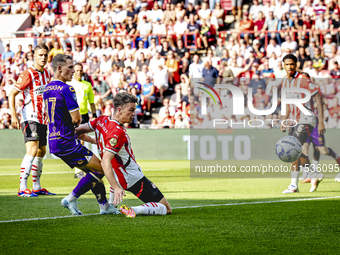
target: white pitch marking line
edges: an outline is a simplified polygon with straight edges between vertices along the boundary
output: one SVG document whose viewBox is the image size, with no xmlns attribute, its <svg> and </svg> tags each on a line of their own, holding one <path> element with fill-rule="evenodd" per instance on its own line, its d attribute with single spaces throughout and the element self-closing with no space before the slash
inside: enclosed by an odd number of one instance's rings
<svg viewBox="0 0 340 255">
<path fill-rule="evenodd" d="M 176 207 L 171 208 L 173 209 L 184 209 L 195 208 L 210 207 L 225 206 L 242 205 L 263 204 L 272 203 L 293 202 L 303 201 L 320 200 L 338 198 L 340 198 L 340 196 L 334 196 L 332 197 L 327 197 L 311 198 L 291 199 L 282 200 L 264 201 L 252 202 L 234 203 L 220 204 L 202 205 L 192 206 Z M 36 218 L 24 219 L 18 219 L 14 220 L 0 221 L 0 223 L 10 223 L 15 222 L 32 221 L 41 220 L 58 219 L 76 217 L 92 216 L 97 215 L 101 215 L 97 213 L 98 214 L 94 214 L 74 215 L 63 216 L 53 217 Z"/>
<path fill-rule="evenodd" d="M 56 217 L 52 217 L 36 218 L 22 219 L 12 220 L 4 221 L 0 221 L 0 223 L 8 223 L 15 222 L 32 221 L 41 220 L 58 219 L 64 218 L 81 217 L 86 216 L 101 215 L 98 213 L 96 214 L 92 214 L 76 215 L 60 216 Z"/>
<path fill-rule="evenodd" d="M 44 175 L 59 174 L 70 174 L 74 172 L 43 172 L 42 174 Z M 143 169 L 143 171 L 164 171 L 169 170 L 167 171 L 172 171 L 174 170 L 164 169 Z M 20 176 L 20 173 L 9 173 L 7 174 L 0 174 L 0 176 Z"/>
<path fill-rule="evenodd" d="M 261 204 L 273 203 L 290 202 L 305 201 L 316 200 L 331 199 L 336 198 L 340 198 L 340 196 L 335 196 L 331 197 L 327 197 L 311 198 L 293 199 L 279 200 L 267 201 L 249 202 L 235 203 L 219 204 L 205 205 L 191 206 L 177 207 L 172 208 L 174 209 L 179 209 L 196 208 L 207 207 L 222 206 L 241 205 Z"/>
<path fill-rule="evenodd" d="M 42 172 L 43 175 L 59 174 L 64 174 L 73 173 L 71 172 Z M 11 173 L 7 174 L 0 174 L 0 176 L 13 176 L 17 175 L 15 176 L 20 176 L 20 173 Z"/>
</svg>

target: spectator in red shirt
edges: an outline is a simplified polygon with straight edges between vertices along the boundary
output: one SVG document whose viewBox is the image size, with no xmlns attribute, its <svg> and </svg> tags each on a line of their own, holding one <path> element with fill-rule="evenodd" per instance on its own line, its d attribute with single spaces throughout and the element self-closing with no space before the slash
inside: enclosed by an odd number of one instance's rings
<svg viewBox="0 0 340 255">
<path fill-rule="evenodd" d="M 259 108 L 260 106 L 261 101 L 265 101 L 264 102 L 266 106 L 267 104 L 268 103 L 270 98 L 269 95 L 266 94 L 262 85 L 260 85 L 257 87 L 257 91 L 254 95 L 254 106 L 255 108 Z"/>
<path fill-rule="evenodd" d="M 244 39 L 249 45 L 249 36 L 253 37 L 252 36 L 252 33 L 250 36 L 247 32 L 246 34 L 247 31 L 252 31 L 254 30 L 254 26 L 253 21 L 248 18 L 249 14 L 247 12 L 243 13 L 243 18 L 240 22 L 238 31 L 245 32 L 240 34 L 241 38 Z"/>
<path fill-rule="evenodd" d="M 95 21 L 91 29 L 91 36 L 94 36 L 90 39 L 93 41 L 94 39 L 97 43 L 97 45 L 101 45 L 101 36 L 103 36 L 105 32 L 105 27 L 103 23 L 100 23 L 100 18 L 101 17 L 97 16 L 95 17 Z"/>
<path fill-rule="evenodd" d="M 265 37 L 265 33 L 261 33 L 261 31 L 265 23 L 265 18 L 263 12 L 260 11 L 258 14 L 257 18 L 254 24 L 255 37 L 260 37 L 260 39 L 263 39 Z"/>
<path fill-rule="evenodd" d="M 29 13 L 31 14 L 33 18 L 33 23 L 38 15 L 42 15 L 43 11 L 42 4 L 40 1 L 36 0 L 32 0 L 29 5 Z"/>
</svg>

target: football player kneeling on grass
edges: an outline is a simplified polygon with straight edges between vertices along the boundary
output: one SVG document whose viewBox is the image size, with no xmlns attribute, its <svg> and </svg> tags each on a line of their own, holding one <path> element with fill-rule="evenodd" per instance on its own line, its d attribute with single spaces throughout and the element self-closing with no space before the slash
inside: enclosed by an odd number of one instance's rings
<svg viewBox="0 0 340 255">
<path fill-rule="evenodd" d="M 131 147 L 131 142 L 126 130 L 123 126 L 126 123 L 131 123 L 135 117 L 136 104 L 138 100 L 134 95 L 124 92 L 119 92 L 114 99 L 114 113 L 110 116 L 102 116 L 85 124 L 80 125 L 76 130 L 76 134 L 79 136 L 85 133 L 95 132 L 98 150 L 102 159 L 101 163 L 106 176 L 108 174 L 114 176 L 119 184 L 123 189 L 131 192 L 146 204 L 130 208 L 124 205 L 120 206 L 120 211 L 128 217 L 134 217 L 139 214 L 150 215 L 164 215 L 172 213 L 170 205 L 158 188 L 149 180 L 145 177 L 140 167 L 137 163 Z M 110 198 L 109 202 L 115 205 L 119 203 L 114 197 L 113 189 L 111 187 L 110 192 Z"/>
</svg>

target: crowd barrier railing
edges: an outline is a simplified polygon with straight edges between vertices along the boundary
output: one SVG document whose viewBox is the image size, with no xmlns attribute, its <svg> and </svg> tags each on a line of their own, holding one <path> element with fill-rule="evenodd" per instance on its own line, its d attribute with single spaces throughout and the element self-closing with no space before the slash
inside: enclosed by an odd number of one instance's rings
<svg viewBox="0 0 340 255">
<path fill-rule="evenodd" d="M 218 36 L 224 40 L 228 37 L 231 36 L 237 38 L 239 44 L 242 38 L 240 37 L 244 34 L 250 34 L 253 38 L 256 33 L 262 34 L 263 33 L 265 34 L 264 39 L 264 46 L 267 47 L 269 43 L 269 36 L 274 33 L 276 34 L 285 33 L 291 36 L 292 37 L 292 41 L 296 41 L 299 36 L 304 36 L 309 38 L 315 34 L 316 32 L 320 35 L 318 36 L 319 40 L 319 44 L 321 47 L 324 43 L 323 40 L 326 33 L 331 33 L 333 37 L 334 36 L 337 36 L 336 33 L 340 34 L 339 33 L 340 29 L 335 29 L 331 30 L 331 29 L 320 30 L 310 29 L 302 30 L 298 30 L 294 29 L 296 30 L 290 30 L 284 31 L 286 30 L 263 31 L 265 32 L 259 31 L 239 31 L 235 30 L 221 31 Z"/>
<path fill-rule="evenodd" d="M 292 41 L 296 41 L 298 37 L 303 36 L 309 38 L 315 35 L 316 31 L 318 34 L 318 43 L 321 47 L 324 43 L 324 37 L 326 33 L 330 33 L 334 36 L 337 36 L 337 43 L 340 44 L 339 40 L 340 38 L 339 33 L 340 29 L 333 29 L 319 30 L 307 29 L 305 30 L 291 30 L 285 31 L 281 30 L 267 31 L 240 31 L 236 30 L 220 31 L 218 36 L 216 38 L 220 37 L 224 40 L 230 36 L 233 36 L 240 43 L 242 35 L 247 34 L 251 35 L 252 39 L 254 39 L 256 33 L 264 34 L 264 46 L 267 47 L 269 43 L 269 38 L 271 34 L 279 35 L 283 33 L 288 34 L 292 37 Z M 126 38 L 130 38 L 132 47 L 136 49 L 136 42 L 137 38 L 150 36 L 154 37 L 158 37 L 158 45 L 161 45 L 161 38 L 167 38 L 169 34 L 135 34 L 131 35 L 104 35 L 99 38 L 109 38 L 116 37 L 118 41 L 122 41 Z M 63 37 L 55 36 L 48 36 L 42 37 L 32 36 L 33 31 L 31 29 L 27 29 L 23 31 L 12 32 L 12 36 L 23 35 L 27 38 L 32 38 L 37 39 L 42 38 L 44 39 L 77 38 L 81 39 L 86 38 L 93 38 L 99 36 L 91 35 L 87 35 L 67 36 Z M 175 41 L 178 37 L 182 37 L 184 42 L 184 46 L 189 49 L 196 50 L 197 48 L 197 39 L 200 34 L 192 33 L 187 33 L 183 34 L 170 34 L 170 35 Z M 4 39 L 12 39 L 10 38 L 1 38 Z"/>
<path fill-rule="evenodd" d="M 25 34 L 24 38 L 31 38 L 36 40 L 41 39 L 59 39 L 63 38 L 64 39 L 73 38 L 82 39 L 87 38 L 91 38 L 94 40 L 99 37 L 102 39 L 105 38 L 111 39 L 115 36 L 117 41 L 122 42 L 125 40 L 130 40 L 132 48 L 136 48 L 136 42 L 138 38 L 145 37 L 158 37 L 158 45 L 161 45 L 161 39 L 171 36 L 174 41 L 180 37 L 182 37 L 185 47 L 189 49 L 197 49 L 197 39 L 199 35 L 195 33 L 175 34 L 144 34 L 122 35 L 104 35 L 100 36 L 96 35 L 86 35 L 66 36 L 62 37 L 58 36 L 31 36 L 34 32 L 30 29 L 26 29 L 25 31 L 21 31 L 13 32 L 12 35 L 16 37 L 17 33 L 19 35 Z M 82 45 L 84 46 L 84 40 L 81 40 Z M 12 38 L 0 38 L 3 39 L 14 39 Z"/>
</svg>

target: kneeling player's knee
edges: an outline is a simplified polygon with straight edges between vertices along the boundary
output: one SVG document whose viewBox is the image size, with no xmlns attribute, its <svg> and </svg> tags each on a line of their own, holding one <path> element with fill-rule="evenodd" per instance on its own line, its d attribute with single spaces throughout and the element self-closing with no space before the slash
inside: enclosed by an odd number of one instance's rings
<svg viewBox="0 0 340 255">
<path fill-rule="evenodd" d="M 171 214 L 172 212 L 172 211 L 171 207 L 169 203 L 165 198 L 164 196 L 159 202 L 160 203 L 164 205 L 167 209 L 167 214 Z"/>
</svg>

